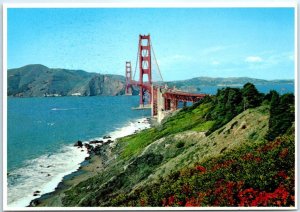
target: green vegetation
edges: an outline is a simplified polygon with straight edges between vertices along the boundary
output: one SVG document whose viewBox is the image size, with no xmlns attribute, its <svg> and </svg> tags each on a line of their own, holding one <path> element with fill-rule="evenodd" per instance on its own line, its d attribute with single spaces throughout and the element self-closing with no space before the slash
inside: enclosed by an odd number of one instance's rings
<svg viewBox="0 0 300 212">
<path fill-rule="evenodd" d="M 214 121 L 206 121 L 205 117 L 207 112 L 210 111 L 211 103 L 207 103 L 199 104 L 198 102 L 198 107 L 193 107 L 180 111 L 175 115 L 171 117 L 167 120 L 162 125 L 155 128 L 148 129 L 136 134 L 123 138 L 119 140 L 119 144 L 124 148 L 122 152 L 122 159 L 131 157 L 138 154 L 148 145 L 154 141 L 169 135 L 171 135 L 182 132 L 187 130 L 204 131 L 204 132 L 210 129 L 214 123 Z"/>
<path fill-rule="evenodd" d="M 258 91 L 253 84 L 249 83 L 246 83 L 241 90 L 243 98 L 243 100 L 244 110 L 250 108 L 254 108 L 260 105 L 263 99 L 263 94 L 258 92 Z"/>
<path fill-rule="evenodd" d="M 242 89 L 235 88 L 231 88 L 227 87 L 228 88 L 219 89 L 216 96 L 212 99 L 214 107 L 210 110 L 207 116 L 208 120 L 212 120 L 216 122 L 214 124 L 207 133 L 209 134 L 222 126 L 230 121 L 234 117 L 243 111 L 249 108 L 255 108 L 261 104 L 263 98 L 263 94 L 259 93 L 253 84 L 247 82 Z"/>
<path fill-rule="evenodd" d="M 265 142 L 248 146 L 243 146 L 218 157 L 207 158 L 203 163 L 195 163 L 192 168 L 184 168 L 171 174 L 166 178 L 159 181 L 142 187 L 136 190 L 129 195 L 121 194 L 117 197 L 111 200 L 110 204 L 116 206 L 219 206 L 294 206 L 295 189 L 294 154 L 295 150 L 294 141 L 294 134 L 282 136 L 271 142 Z"/>
<path fill-rule="evenodd" d="M 269 128 L 268 134 L 267 135 L 267 139 L 272 140 L 276 138 L 278 136 L 286 132 L 287 129 L 291 126 L 294 121 L 295 117 L 294 100 L 294 95 L 292 94 L 287 94 L 280 96 L 279 95 L 276 91 L 271 91 L 270 113 Z"/>
<path fill-rule="evenodd" d="M 185 107 L 166 120 L 160 125 L 130 136 L 119 139 L 116 145 L 110 149 L 111 160 L 105 168 L 97 175 L 73 187 L 64 193 L 62 203 L 66 206 L 287 206 L 295 206 L 295 145 L 294 122 L 294 96 L 290 94 L 280 96 L 275 92 L 271 92 L 265 96 L 257 92 L 256 88 L 248 82 L 242 89 L 232 88 L 226 88 L 219 90 L 216 96 L 207 97 L 190 107 Z"/>
</svg>

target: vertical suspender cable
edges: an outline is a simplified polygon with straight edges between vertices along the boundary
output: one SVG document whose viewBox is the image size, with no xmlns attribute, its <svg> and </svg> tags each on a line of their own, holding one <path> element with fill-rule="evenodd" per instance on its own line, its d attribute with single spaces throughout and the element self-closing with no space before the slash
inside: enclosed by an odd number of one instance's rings
<svg viewBox="0 0 300 212">
<path fill-rule="evenodd" d="M 152 52 L 153 52 L 154 57 L 156 66 L 157 66 L 159 75 L 160 76 L 162 81 L 163 81 L 163 78 L 160 71 L 156 58 L 154 50 L 152 45 L 152 41 L 150 44 Z"/>
</svg>

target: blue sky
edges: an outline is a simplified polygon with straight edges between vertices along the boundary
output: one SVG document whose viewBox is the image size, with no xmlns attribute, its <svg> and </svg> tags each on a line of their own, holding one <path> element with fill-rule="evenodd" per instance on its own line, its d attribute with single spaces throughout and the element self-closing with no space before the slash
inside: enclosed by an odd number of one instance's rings
<svg viewBox="0 0 300 212">
<path fill-rule="evenodd" d="M 51 9 L 9 8 L 8 13 L 8 68 L 15 68 L 30 64 L 42 64 L 52 68 L 78 69 L 105 74 L 117 74 L 124 75 L 125 69 L 125 61 L 132 61 L 134 70 L 137 52 L 138 35 L 150 33 L 156 57 L 164 80 L 178 80 L 201 76 L 218 77 L 251 77 L 265 79 L 294 79 L 294 8 L 178 8 L 166 9 L 162 8 L 150 9 L 91 8 L 79 9 Z"/>
</svg>

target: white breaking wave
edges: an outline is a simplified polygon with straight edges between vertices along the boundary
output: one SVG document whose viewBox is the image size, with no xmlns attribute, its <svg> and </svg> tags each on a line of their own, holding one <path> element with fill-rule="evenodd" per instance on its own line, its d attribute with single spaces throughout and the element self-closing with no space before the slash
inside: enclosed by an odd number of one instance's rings
<svg viewBox="0 0 300 212">
<path fill-rule="evenodd" d="M 146 118 L 142 118 L 135 121 L 136 122 L 131 122 L 127 125 L 112 132 L 110 135 L 112 138 L 112 140 L 114 140 L 121 137 L 127 136 L 133 134 L 137 131 L 139 131 L 150 127 L 150 123 L 148 122 Z"/>
<path fill-rule="evenodd" d="M 78 109 L 76 108 L 53 108 L 50 110 L 56 111 L 60 111 L 71 110 Z"/>
<path fill-rule="evenodd" d="M 29 205 L 30 201 L 44 194 L 54 191 L 58 184 L 62 181 L 63 177 L 75 171 L 80 167 L 80 164 L 88 155 L 86 148 L 78 148 L 71 145 L 69 145 L 62 148 L 60 152 L 49 155 L 43 155 L 33 160 L 27 161 L 26 166 L 10 172 L 9 177 L 14 179 L 13 185 L 8 185 L 8 207 L 25 207 Z M 150 124 L 146 118 L 141 118 L 127 124 L 123 127 L 117 129 L 108 135 L 112 138 L 103 139 L 103 137 L 97 138 L 95 139 L 106 142 L 109 140 L 114 140 L 118 138 L 130 135 L 136 132 L 150 127 Z M 33 196 L 35 191 L 40 191 L 39 196 Z"/>
<path fill-rule="evenodd" d="M 64 176 L 69 174 L 77 170 L 80 166 L 80 164 L 88 154 L 85 148 L 78 148 L 71 145 L 64 147 L 61 152 L 55 153 L 51 155 L 44 155 L 32 160 L 27 161 L 27 166 L 15 170 L 11 172 L 9 177 L 14 178 L 16 182 L 15 182 L 13 186 L 8 186 L 8 207 L 24 207 L 29 205 L 30 201 L 38 197 L 39 196 L 33 196 L 34 191 L 40 191 L 40 195 L 54 191 L 57 186 L 62 180 Z M 84 149 L 84 152 L 80 151 Z"/>
<path fill-rule="evenodd" d="M 140 131 L 144 129 L 150 128 L 151 125 L 150 124 L 147 120 L 147 118 L 141 118 L 131 122 L 127 123 L 124 127 L 118 128 L 107 135 L 108 136 L 111 138 L 103 139 L 103 137 L 94 138 L 97 140 L 103 140 L 105 144 L 108 140 L 114 140 L 118 138 L 124 137 L 136 133 L 134 132 Z"/>
</svg>

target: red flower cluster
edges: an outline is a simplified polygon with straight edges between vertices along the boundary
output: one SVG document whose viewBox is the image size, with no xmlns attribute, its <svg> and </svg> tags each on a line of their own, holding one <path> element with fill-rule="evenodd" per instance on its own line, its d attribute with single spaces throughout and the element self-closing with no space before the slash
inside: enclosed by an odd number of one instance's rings
<svg viewBox="0 0 300 212">
<path fill-rule="evenodd" d="M 213 204 L 215 206 L 235 206 L 236 204 L 236 200 L 235 195 L 237 191 L 241 189 L 244 184 L 244 182 L 240 181 L 236 182 L 230 181 L 226 182 L 225 183 L 223 179 L 221 180 L 219 180 L 215 185 L 215 190 L 211 192 L 210 196 L 214 197 Z"/>
<path fill-rule="evenodd" d="M 282 150 L 279 154 L 279 156 L 282 160 L 283 159 L 287 156 L 289 151 L 288 152 L 288 148 L 286 148 L 282 149 Z"/>
<path fill-rule="evenodd" d="M 175 196 L 173 195 L 167 198 L 165 198 L 162 200 L 162 204 L 164 207 L 173 206 L 175 202 Z"/>
<path fill-rule="evenodd" d="M 253 160 L 254 159 L 254 155 L 252 153 L 248 153 L 246 154 L 241 158 L 246 161 Z"/>
<path fill-rule="evenodd" d="M 213 206 L 235 206 L 246 207 L 269 206 L 288 206 L 294 204 L 294 197 L 282 184 L 273 192 L 260 191 L 253 188 L 242 189 L 244 182 L 242 181 L 235 182 L 231 181 L 226 182 L 222 179 L 217 181 L 215 185 L 215 189 L 204 192 L 199 192 L 197 196 L 187 197 L 185 201 L 179 201 L 175 195 L 170 196 L 162 200 L 162 204 L 164 207 L 173 206 L 198 207 L 204 204 L 210 204 Z M 286 173 L 280 172 L 278 173 L 282 175 Z M 209 198 L 210 202 L 206 202 Z M 204 198 L 208 196 L 208 199 Z"/>
<path fill-rule="evenodd" d="M 204 198 L 207 195 L 204 193 L 200 192 L 196 198 L 194 197 L 192 197 L 188 199 L 186 199 L 185 207 L 200 207 L 202 203 Z"/>
<path fill-rule="evenodd" d="M 284 172 L 286 171 L 279 171 L 276 176 L 281 177 L 281 178 L 286 179 L 288 177 L 286 173 Z"/>
<path fill-rule="evenodd" d="M 271 142 L 268 142 L 267 144 L 262 147 L 257 149 L 258 152 L 262 152 L 265 153 L 277 147 L 281 144 L 281 140 L 279 139 L 277 139 Z"/>
<path fill-rule="evenodd" d="M 270 193 L 263 191 L 254 190 L 253 188 L 246 189 L 244 190 L 239 192 L 238 196 L 240 201 L 238 205 L 241 206 L 269 206 L 267 205 L 276 206 L 287 206 L 287 203 L 288 199 L 292 200 L 293 202 L 293 196 L 288 192 L 284 186 L 280 185 L 274 192 Z"/>
<path fill-rule="evenodd" d="M 185 207 L 199 207 L 200 205 L 199 201 L 195 198 L 193 197 L 189 199 L 186 201 Z"/>
<path fill-rule="evenodd" d="M 204 173 L 206 172 L 206 168 L 202 166 L 198 165 L 197 167 L 196 165 L 196 170 L 201 172 Z"/>
<path fill-rule="evenodd" d="M 147 205 L 146 204 L 146 201 L 143 199 L 140 200 L 140 205 L 143 206 Z"/>
</svg>

